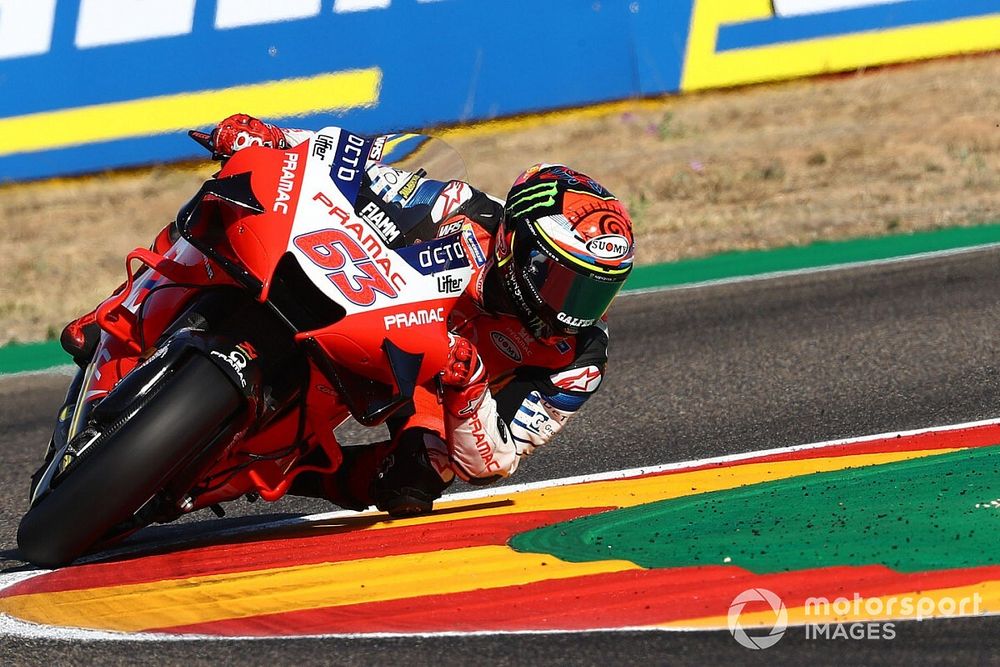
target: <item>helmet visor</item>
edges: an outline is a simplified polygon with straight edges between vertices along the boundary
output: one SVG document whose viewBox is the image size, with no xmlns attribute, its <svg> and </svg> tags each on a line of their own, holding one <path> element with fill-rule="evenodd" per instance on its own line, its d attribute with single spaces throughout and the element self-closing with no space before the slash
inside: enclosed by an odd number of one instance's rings
<svg viewBox="0 0 1000 667">
<path fill-rule="evenodd" d="M 559 263 L 537 248 L 531 248 L 521 262 L 518 273 L 529 299 L 534 301 L 541 308 L 544 319 L 554 330 L 567 334 L 575 334 L 582 328 L 591 325 L 603 315 L 623 285 L 623 281 L 602 279 L 576 271 Z"/>
</svg>

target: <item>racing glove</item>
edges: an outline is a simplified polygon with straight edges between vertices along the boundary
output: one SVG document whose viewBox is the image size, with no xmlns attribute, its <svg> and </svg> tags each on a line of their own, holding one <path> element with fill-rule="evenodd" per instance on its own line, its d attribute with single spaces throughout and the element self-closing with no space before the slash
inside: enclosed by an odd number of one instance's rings
<svg viewBox="0 0 1000 667">
<path fill-rule="evenodd" d="M 212 144 L 214 148 L 214 157 L 221 159 L 230 157 L 238 151 L 249 146 L 258 145 L 266 147 L 283 149 L 289 146 L 288 142 L 281 128 L 264 122 L 247 114 L 234 114 L 221 121 L 215 128 L 211 134 Z"/>
<path fill-rule="evenodd" d="M 479 407 L 488 388 L 488 379 L 482 362 L 474 345 L 466 338 L 449 334 L 449 356 L 440 380 L 443 386 L 443 403 L 449 414 L 461 418 L 467 417 Z"/>
<path fill-rule="evenodd" d="M 448 449 L 453 471 L 465 481 L 475 484 L 487 484 L 513 473 L 517 466 L 518 456 L 507 426 L 497 412 L 497 404 L 489 389 L 487 372 L 474 345 L 463 337 L 450 335 L 450 348 L 447 362 L 441 377 L 442 393 Z"/>
</svg>

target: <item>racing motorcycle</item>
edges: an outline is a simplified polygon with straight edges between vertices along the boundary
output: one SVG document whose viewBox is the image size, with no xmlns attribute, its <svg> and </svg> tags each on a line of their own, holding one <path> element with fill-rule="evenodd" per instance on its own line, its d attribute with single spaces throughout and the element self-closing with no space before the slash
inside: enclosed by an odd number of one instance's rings
<svg viewBox="0 0 1000 667">
<path fill-rule="evenodd" d="M 126 257 L 126 285 L 95 310 L 101 335 L 90 362 L 73 381 L 40 469 L 32 477 L 29 509 L 20 522 L 17 539 L 22 557 L 42 567 L 65 564 L 96 547 L 108 545 L 145 526 L 208 507 L 222 514 L 221 503 L 238 499 L 278 501 L 300 473 L 336 471 L 343 457 L 333 429 L 351 417 L 367 427 L 410 414 L 416 385 L 434 387 L 448 356 L 447 316 L 473 274 L 469 262 L 471 227 L 425 241 L 406 233 L 429 213 L 420 188 L 466 178 L 461 157 L 442 140 L 420 135 L 361 136 L 332 126 L 291 150 L 253 147 L 239 151 L 182 207 L 170 230 L 172 245 L 164 252 L 137 248 Z M 376 193 L 365 173 L 369 158 L 392 168 L 382 170 Z M 192 131 L 194 138 L 211 150 L 210 136 Z"/>
</svg>

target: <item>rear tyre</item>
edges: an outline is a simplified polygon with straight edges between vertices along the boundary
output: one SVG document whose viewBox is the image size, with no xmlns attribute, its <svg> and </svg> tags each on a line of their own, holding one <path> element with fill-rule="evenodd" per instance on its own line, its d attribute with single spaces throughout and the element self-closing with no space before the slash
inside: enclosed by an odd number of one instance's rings
<svg viewBox="0 0 1000 667">
<path fill-rule="evenodd" d="M 209 445 L 243 408 L 244 399 L 222 370 L 201 354 L 190 354 L 177 368 L 165 375 L 147 397 L 128 411 L 136 411 L 114 431 L 92 446 L 58 484 L 22 517 L 17 536 L 20 553 L 27 561 L 50 568 L 70 562 L 97 544 L 116 526 L 128 520 L 163 487 L 185 462 Z"/>
</svg>

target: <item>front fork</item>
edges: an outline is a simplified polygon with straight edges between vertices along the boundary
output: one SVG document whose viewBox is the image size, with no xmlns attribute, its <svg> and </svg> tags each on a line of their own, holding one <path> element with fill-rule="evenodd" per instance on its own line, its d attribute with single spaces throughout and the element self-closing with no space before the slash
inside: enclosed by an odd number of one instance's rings
<svg viewBox="0 0 1000 667">
<path fill-rule="evenodd" d="M 56 453 L 62 451 L 71 438 L 72 424 L 77 420 L 73 419 L 81 409 L 80 399 L 87 372 L 82 368 L 77 368 L 75 375 L 69 386 L 63 404 L 58 411 L 56 423 L 45 453 L 43 465 L 32 474 L 29 492 L 29 499 L 34 500 L 35 491 Z M 92 366 L 88 363 L 88 369 Z"/>
<path fill-rule="evenodd" d="M 111 390 L 108 381 L 100 382 L 104 364 L 115 358 L 120 360 L 110 374 L 112 383 L 116 383 L 142 361 L 141 355 L 145 353 L 136 342 L 142 338 L 134 311 L 138 309 L 142 300 L 148 293 L 148 286 L 137 284 L 136 279 L 157 268 L 162 273 L 159 282 L 165 278 L 175 283 L 186 281 L 209 288 L 214 280 L 210 274 L 207 281 L 201 274 L 202 269 L 209 266 L 209 261 L 185 242 L 183 246 L 176 245 L 177 236 L 174 224 L 169 224 L 159 232 L 149 250 L 137 249 L 126 259 L 127 280 L 94 311 L 102 332 L 85 367 L 78 369 L 70 385 L 65 399 L 57 414 L 56 424 L 45 454 L 46 464 L 77 435 L 88 420 L 90 407 Z M 203 260 L 190 265 L 181 264 L 174 260 L 193 251 Z M 33 495 L 41 470 L 32 475 L 32 491 Z M 143 265 L 138 271 L 133 271 L 132 259 L 139 259 Z M 169 253 L 174 259 L 166 259 Z"/>
<path fill-rule="evenodd" d="M 164 341 L 151 356 L 128 369 L 109 391 L 100 389 L 100 385 L 107 385 L 110 379 L 101 374 L 116 372 L 121 361 L 114 361 L 104 344 L 110 342 L 105 339 L 97 346 L 95 358 L 85 368 L 77 371 L 58 414 L 42 467 L 32 475 L 30 497 L 32 506 L 46 493 L 62 474 L 66 473 L 98 438 L 106 427 L 118 420 L 142 400 L 171 369 L 177 367 L 190 354 L 201 354 L 219 367 L 246 399 L 248 420 L 259 416 L 264 407 L 261 376 L 253 349 L 246 343 L 235 345 L 223 338 L 192 329 L 179 329 Z"/>
</svg>

